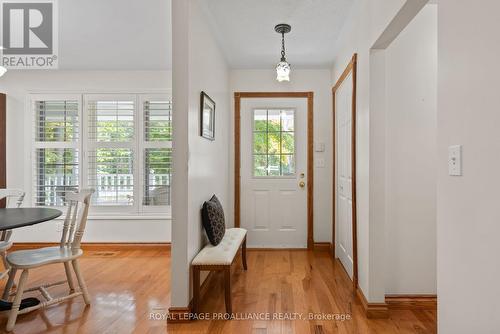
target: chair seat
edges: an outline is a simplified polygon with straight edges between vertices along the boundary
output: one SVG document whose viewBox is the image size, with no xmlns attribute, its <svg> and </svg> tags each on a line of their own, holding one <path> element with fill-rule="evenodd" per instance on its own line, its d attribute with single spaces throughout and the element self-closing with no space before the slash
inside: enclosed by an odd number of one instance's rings
<svg viewBox="0 0 500 334">
<path fill-rule="evenodd" d="M 23 250 L 11 252 L 7 256 L 7 262 L 14 268 L 24 269 L 36 267 L 52 263 L 60 263 L 70 261 L 79 257 L 84 253 L 81 249 L 74 249 L 69 246 L 63 247 L 56 246 L 54 247 L 50 247 L 28 250 Z"/>
<path fill-rule="evenodd" d="M 0 241 L 0 252 L 6 251 L 6 250 L 10 249 L 12 245 L 12 241 Z"/>
</svg>

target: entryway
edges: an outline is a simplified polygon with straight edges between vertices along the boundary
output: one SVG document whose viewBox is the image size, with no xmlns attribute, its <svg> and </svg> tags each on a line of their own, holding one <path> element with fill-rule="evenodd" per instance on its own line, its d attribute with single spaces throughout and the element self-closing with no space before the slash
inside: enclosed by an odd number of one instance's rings
<svg viewBox="0 0 500 334">
<path fill-rule="evenodd" d="M 248 246 L 255 248 L 311 248 L 313 244 L 312 227 L 312 192 L 313 188 L 312 153 L 312 93 L 235 93 L 235 225 L 248 229 Z"/>
</svg>

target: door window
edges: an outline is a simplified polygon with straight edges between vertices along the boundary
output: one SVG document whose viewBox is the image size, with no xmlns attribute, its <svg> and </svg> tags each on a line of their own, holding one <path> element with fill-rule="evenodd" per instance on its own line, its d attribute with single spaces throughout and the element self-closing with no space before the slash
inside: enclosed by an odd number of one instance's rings
<svg viewBox="0 0 500 334">
<path fill-rule="evenodd" d="M 296 150 L 295 135 L 295 110 L 291 109 L 254 109 L 253 114 L 253 177 L 287 177 L 295 175 L 295 154 Z"/>
</svg>

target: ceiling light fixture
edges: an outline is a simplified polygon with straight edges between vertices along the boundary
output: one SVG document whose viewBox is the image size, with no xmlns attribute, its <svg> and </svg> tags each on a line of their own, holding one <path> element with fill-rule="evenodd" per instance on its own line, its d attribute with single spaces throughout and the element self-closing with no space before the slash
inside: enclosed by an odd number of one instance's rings
<svg viewBox="0 0 500 334">
<path fill-rule="evenodd" d="M 290 64 L 286 61 L 285 46 L 284 34 L 291 32 L 291 26 L 287 24 L 279 24 L 274 27 L 276 32 L 282 35 L 282 43 L 281 58 L 280 62 L 276 66 L 277 77 L 277 81 L 281 82 L 284 81 L 290 81 L 289 75 L 290 73 Z"/>
</svg>

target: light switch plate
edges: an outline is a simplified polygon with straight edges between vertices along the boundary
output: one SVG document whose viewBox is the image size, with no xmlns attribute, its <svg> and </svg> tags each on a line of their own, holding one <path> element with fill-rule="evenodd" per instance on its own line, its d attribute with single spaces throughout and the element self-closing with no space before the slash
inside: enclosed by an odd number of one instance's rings
<svg viewBox="0 0 500 334">
<path fill-rule="evenodd" d="M 325 143 L 321 142 L 317 142 L 315 146 L 316 146 L 315 149 L 316 152 L 324 152 L 325 150 Z"/>
<path fill-rule="evenodd" d="M 448 163 L 449 175 L 452 176 L 462 176 L 462 146 L 460 145 L 453 145 L 448 147 Z"/>
</svg>

